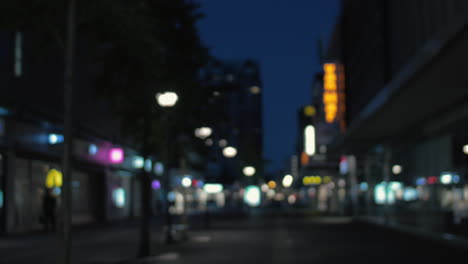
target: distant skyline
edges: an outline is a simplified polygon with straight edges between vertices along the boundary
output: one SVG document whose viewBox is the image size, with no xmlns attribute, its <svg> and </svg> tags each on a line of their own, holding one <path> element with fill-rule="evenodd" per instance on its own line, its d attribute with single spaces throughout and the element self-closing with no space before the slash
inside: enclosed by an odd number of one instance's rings
<svg viewBox="0 0 468 264">
<path fill-rule="evenodd" d="M 268 173 L 283 168 L 288 157 L 293 154 L 295 150 L 297 131 L 297 108 L 311 103 L 311 87 L 314 74 L 320 70 L 317 44 L 320 37 L 327 42 L 337 17 L 340 0 L 295 0 L 291 1 L 279 0 L 200 0 L 205 17 L 198 23 L 202 39 L 209 48 L 214 56 L 220 59 L 234 60 L 253 59 L 260 61 L 262 83 L 264 124 L 264 157 L 273 162 L 266 169 Z"/>
</svg>

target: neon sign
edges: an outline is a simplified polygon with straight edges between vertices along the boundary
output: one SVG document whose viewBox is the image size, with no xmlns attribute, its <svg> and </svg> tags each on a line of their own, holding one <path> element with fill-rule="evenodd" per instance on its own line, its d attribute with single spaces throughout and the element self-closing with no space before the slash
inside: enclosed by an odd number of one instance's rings
<svg viewBox="0 0 468 264">
<path fill-rule="evenodd" d="M 335 63 L 325 63 L 323 67 L 324 73 L 323 81 L 324 81 L 323 101 L 325 114 L 325 119 L 327 123 L 333 123 L 339 120 L 342 131 L 344 131 L 345 127 L 345 109 L 344 86 L 344 76 L 342 66 Z"/>
</svg>

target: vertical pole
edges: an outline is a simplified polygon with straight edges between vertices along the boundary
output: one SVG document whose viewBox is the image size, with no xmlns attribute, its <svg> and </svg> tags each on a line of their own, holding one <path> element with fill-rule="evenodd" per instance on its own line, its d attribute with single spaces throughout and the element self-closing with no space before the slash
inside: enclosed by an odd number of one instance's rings
<svg viewBox="0 0 468 264">
<path fill-rule="evenodd" d="M 350 190 L 350 194 L 352 205 L 352 216 L 354 217 L 358 216 L 359 212 L 358 194 L 358 190 L 357 173 L 357 164 L 356 159 L 354 155 L 348 155 L 350 156 L 346 156 L 349 168 L 349 176 Z"/>
<path fill-rule="evenodd" d="M 383 175 L 385 186 L 385 194 L 384 215 L 384 222 L 387 226 L 389 224 L 389 220 L 390 208 L 389 200 L 390 184 L 390 175 L 391 167 L 390 163 L 391 159 L 391 150 L 390 148 L 387 144 L 384 149 L 383 166 Z"/>
<path fill-rule="evenodd" d="M 72 87 L 73 83 L 73 57 L 74 49 L 75 27 L 75 0 L 69 0 L 67 28 L 67 34 L 65 52 L 65 65 L 64 88 L 64 138 L 63 161 L 63 181 L 62 204 L 62 214 L 63 224 L 62 228 L 63 236 L 63 256 L 62 263 L 67 264 L 71 263 L 71 183 L 71 157 L 73 140 L 72 129 L 72 105 L 73 91 Z"/>
<path fill-rule="evenodd" d="M 150 129 L 151 113 L 151 109 L 152 101 L 148 100 L 146 104 L 146 108 L 143 127 L 143 134 L 142 155 L 144 160 L 144 164 L 140 174 L 140 178 L 141 202 L 141 221 L 140 236 L 140 240 L 139 257 L 146 257 L 150 255 L 151 248 L 150 241 L 151 243 L 150 228 L 150 206 L 151 200 L 150 177 L 150 172 L 147 172 L 145 168 L 146 166 L 146 160 L 149 158 L 150 152 L 148 144 L 149 144 Z M 146 88 L 148 94 L 147 98 L 152 98 L 149 88 Z"/>
<path fill-rule="evenodd" d="M 164 182 L 164 190 L 165 188 L 164 196 L 166 203 L 165 213 L 167 229 L 166 232 L 166 243 L 169 244 L 174 242 L 172 234 L 172 218 L 170 210 L 170 202 L 168 197 L 170 190 L 171 183 L 170 180 L 170 158 L 171 154 L 170 149 L 171 145 L 170 142 L 172 130 L 171 118 L 169 118 L 169 112 L 165 112 L 164 114 L 166 118 L 167 126 L 165 138 L 164 159 L 165 159 Z"/>
</svg>

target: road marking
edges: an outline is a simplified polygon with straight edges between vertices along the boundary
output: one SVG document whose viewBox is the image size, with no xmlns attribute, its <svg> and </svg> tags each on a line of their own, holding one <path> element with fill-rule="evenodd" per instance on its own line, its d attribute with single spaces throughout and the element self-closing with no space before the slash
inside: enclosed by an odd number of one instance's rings
<svg viewBox="0 0 468 264">
<path fill-rule="evenodd" d="M 145 263 L 151 263 L 155 261 L 175 261 L 179 259 L 180 258 L 180 254 L 175 252 L 167 252 L 169 253 L 165 253 L 158 256 L 147 258 L 141 260 L 140 263 L 144 264 Z"/>
<path fill-rule="evenodd" d="M 203 243 L 207 243 L 212 241 L 210 240 L 212 240 L 210 236 L 195 236 L 197 237 L 193 237 L 192 240 L 196 242 Z"/>
</svg>

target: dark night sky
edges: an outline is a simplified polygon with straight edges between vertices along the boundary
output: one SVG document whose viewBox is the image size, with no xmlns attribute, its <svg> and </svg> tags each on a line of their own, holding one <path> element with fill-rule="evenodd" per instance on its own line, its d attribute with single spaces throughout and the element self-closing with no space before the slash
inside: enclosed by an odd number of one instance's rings
<svg viewBox="0 0 468 264">
<path fill-rule="evenodd" d="M 260 62 L 263 85 L 264 139 L 264 157 L 274 162 L 266 169 L 271 170 L 283 168 L 286 160 L 294 151 L 297 132 L 297 119 L 296 114 L 298 107 L 311 103 L 311 84 L 314 73 L 320 70 L 317 48 L 317 39 L 322 35 L 324 39 L 328 39 L 337 15 L 340 0 L 200 0 L 203 6 L 202 11 L 207 16 L 200 22 L 199 27 L 203 40 L 211 49 L 212 54 L 221 59 L 240 59 L 253 58 Z"/>
</svg>

